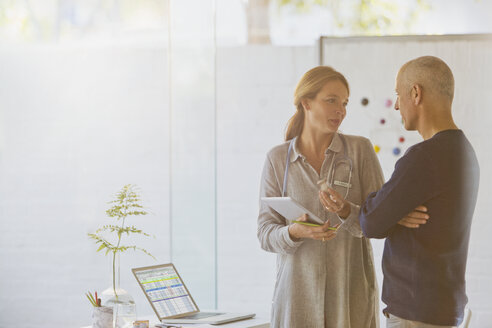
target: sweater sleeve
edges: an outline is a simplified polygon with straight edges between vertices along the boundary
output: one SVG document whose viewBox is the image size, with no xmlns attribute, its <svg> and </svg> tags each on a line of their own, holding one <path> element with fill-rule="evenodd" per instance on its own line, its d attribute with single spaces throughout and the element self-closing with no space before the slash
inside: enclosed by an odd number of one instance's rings
<svg viewBox="0 0 492 328">
<path fill-rule="evenodd" d="M 285 218 L 267 205 L 261 202 L 261 197 L 277 197 L 281 196 L 281 187 L 276 177 L 274 168 L 269 157 L 267 155 L 262 175 L 260 191 L 260 209 L 258 218 L 257 235 L 261 245 L 262 249 L 271 252 L 289 254 L 294 253 L 299 246 L 304 242 L 291 240 Z"/>
<path fill-rule="evenodd" d="M 411 149 L 403 157 L 399 159 L 395 165 L 395 169 L 389 181 L 383 185 L 379 191 L 371 193 L 367 198 L 361 209 L 359 218 L 362 230 L 365 236 L 371 238 L 385 238 L 398 223 L 399 221 L 419 205 L 425 205 L 426 201 L 430 199 L 436 195 L 438 191 L 436 184 L 435 172 L 432 160 L 417 148 Z"/>
<path fill-rule="evenodd" d="M 359 204 L 363 202 L 370 193 L 378 190 L 383 185 L 384 181 L 382 170 L 377 156 L 371 143 L 368 139 L 364 139 L 365 141 L 362 146 L 360 159 L 362 163 L 357 166 L 360 168 L 358 174 L 360 178 L 361 197 L 362 197 L 361 201 Z M 359 238 L 363 237 L 363 235 L 359 220 L 360 205 L 349 202 L 351 209 L 349 216 L 346 219 L 340 218 L 343 222 L 342 226 L 354 236 Z"/>
</svg>

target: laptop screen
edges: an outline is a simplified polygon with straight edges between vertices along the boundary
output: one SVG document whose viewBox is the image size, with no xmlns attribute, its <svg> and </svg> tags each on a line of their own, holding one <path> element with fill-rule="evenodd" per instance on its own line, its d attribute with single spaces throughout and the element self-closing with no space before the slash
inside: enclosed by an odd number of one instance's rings
<svg viewBox="0 0 492 328">
<path fill-rule="evenodd" d="M 159 318 L 163 318 L 174 317 L 190 313 L 197 312 L 198 308 L 192 298 L 173 265 L 171 264 L 161 265 L 143 268 L 132 269 L 135 276 Z"/>
</svg>

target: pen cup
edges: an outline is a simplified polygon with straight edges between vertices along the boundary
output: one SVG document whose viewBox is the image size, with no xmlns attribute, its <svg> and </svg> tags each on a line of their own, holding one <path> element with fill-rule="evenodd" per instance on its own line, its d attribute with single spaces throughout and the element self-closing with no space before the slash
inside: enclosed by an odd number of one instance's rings
<svg viewBox="0 0 492 328">
<path fill-rule="evenodd" d="M 93 310 L 93 321 L 92 328 L 112 328 L 113 326 L 113 308 L 104 306 L 100 307 L 94 307 Z"/>
</svg>

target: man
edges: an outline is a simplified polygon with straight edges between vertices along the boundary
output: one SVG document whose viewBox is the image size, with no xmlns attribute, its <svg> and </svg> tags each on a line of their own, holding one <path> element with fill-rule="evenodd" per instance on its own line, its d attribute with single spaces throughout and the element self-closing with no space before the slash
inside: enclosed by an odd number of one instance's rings
<svg viewBox="0 0 492 328">
<path fill-rule="evenodd" d="M 451 70 L 441 59 L 426 55 L 407 62 L 398 73 L 396 81 L 397 100 L 394 109 L 399 110 L 406 130 L 417 130 L 424 140 L 408 149 L 405 155 L 397 162 L 391 179 L 377 192 L 370 194 L 361 210 L 359 218 L 363 233 L 369 238 L 386 238 L 383 257 L 383 271 L 384 275 L 382 299 L 387 306 L 383 311 L 387 318 L 387 327 L 456 327 L 462 322 L 467 298 L 465 290 L 465 272 L 471 223 L 477 197 L 479 178 L 479 166 L 474 150 L 462 131 L 455 125 L 451 112 L 454 89 L 454 79 Z M 406 221 L 415 225 L 413 229 L 396 223 L 421 204 L 426 212 L 419 217 L 408 215 Z"/>
</svg>

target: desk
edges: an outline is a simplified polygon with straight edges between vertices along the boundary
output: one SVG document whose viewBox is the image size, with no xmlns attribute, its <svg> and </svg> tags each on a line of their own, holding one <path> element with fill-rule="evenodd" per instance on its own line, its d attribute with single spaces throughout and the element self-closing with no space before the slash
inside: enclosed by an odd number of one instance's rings
<svg viewBox="0 0 492 328">
<path fill-rule="evenodd" d="M 269 319 L 265 318 L 258 317 L 254 317 L 254 318 L 242 320 L 225 324 L 218 325 L 202 324 L 176 324 L 179 326 L 186 328 L 203 328 L 207 327 L 220 328 L 269 328 L 270 326 Z M 137 318 L 137 320 L 150 320 L 150 328 L 154 328 L 155 324 L 159 323 L 155 315 L 153 316 L 149 316 L 141 318 Z M 85 326 L 84 328 L 92 328 L 92 326 Z"/>
</svg>

